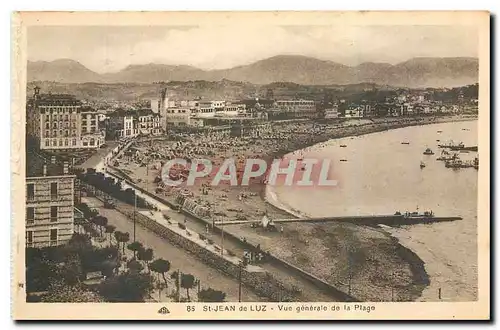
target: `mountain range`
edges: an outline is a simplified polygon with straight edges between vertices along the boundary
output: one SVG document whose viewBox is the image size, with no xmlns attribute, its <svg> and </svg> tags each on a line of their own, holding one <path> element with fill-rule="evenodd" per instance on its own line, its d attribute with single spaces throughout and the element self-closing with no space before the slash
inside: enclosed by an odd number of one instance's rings
<svg viewBox="0 0 500 330">
<path fill-rule="evenodd" d="M 188 81 L 201 80 L 212 81 L 227 80 L 247 82 L 260 85 L 275 82 L 290 82 L 305 85 L 338 85 L 364 83 L 373 83 L 383 85 L 410 87 L 450 87 L 478 83 L 478 59 L 467 57 L 440 58 L 434 57 L 418 57 L 395 65 L 369 62 L 354 66 L 349 66 L 333 62 L 304 56 L 292 55 L 279 55 L 250 64 L 222 70 L 203 70 L 192 66 L 182 65 L 149 64 L 141 65 L 131 65 L 117 72 L 100 74 L 89 69 L 80 63 L 70 59 L 60 59 L 48 62 L 44 61 L 28 61 L 28 81 L 51 81 L 63 83 L 83 83 L 87 82 L 106 83 L 150 83 L 160 81 Z"/>
</svg>

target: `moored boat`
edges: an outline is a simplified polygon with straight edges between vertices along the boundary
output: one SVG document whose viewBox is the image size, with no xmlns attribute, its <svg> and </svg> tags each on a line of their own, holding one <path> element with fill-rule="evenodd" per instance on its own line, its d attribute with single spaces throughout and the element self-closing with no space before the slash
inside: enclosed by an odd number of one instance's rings
<svg viewBox="0 0 500 330">
<path fill-rule="evenodd" d="M 425 155 L 434 155 L 434 152 L 429 148 L 428 148 L 422 153 Z"/>
<path fill-rule="evenodd" d="M 421 161 L 420 164 L 420 168 L 423 168 L 427 165 L 425 163 Z"/>
</svg>

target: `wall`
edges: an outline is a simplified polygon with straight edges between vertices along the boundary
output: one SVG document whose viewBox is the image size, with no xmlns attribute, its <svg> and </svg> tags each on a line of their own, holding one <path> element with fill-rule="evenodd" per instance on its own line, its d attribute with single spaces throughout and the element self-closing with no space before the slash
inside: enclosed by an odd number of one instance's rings
<svg viewBox="0 0 500 330">
<path fill-rule="evenodd" d="M 309 273 L 279 258 L 269 254 L 268 258 L 273 262 L 288 269 L 290 271 L 329 293 L 341 301 L 358 301 L 357 299 L 337 289 L 333 286 Z M 137 189 L 143 193 L 160 202 L 167 205 L 172 208 L 176 206 L 174 204 L 164 199 L 149 193 L 127 180 L 127 184 Z M 243 245 L 249 250 L 254 250 L 256 247 L 249 243 L 241 241 L 239 238 L 226 231 L 224 233 L 226 239 L 230 239 L 238 242 L 238 244 Z M 211 220 L 202 218 L 186 209 L 182 207 L 181 212 L 189 216 L 193 219 L 203 223 L 212 225 Z M 216 232 L 221 233 L 221 228 L 216 226 L 212 228 Z M 163 227 L 152 220 L 150 221 L 161 227 Z M 258 280 L 268 281 L 268 278 Z"/>
<path fill-rule="evenodd" d="M 139 213 L 136 213 L 136 221 L 143 226 L 154 232 L 158 235 L 166 239 L 171 243 L 176 245 L 188 251 L 207 264 L 234 278 L 238 279 L 240 270 L 238 265 L 236 265 L 217 254 L 178 234 L 172 230 Z M 241 280 L 243 284 L 251 288 L 258 294 L 268 298 L 272 301 L 301 301 L 301 293 L 288 285 L 283 284 L 278 281 L 268 272 L 251 272 L 241 269 Z M 118 209 L 118 211 L 131 218 L 133 217 L 133 211 L 128 212 Z M 177 226 L 177 224 L 172 224 L 172 226 Z"/>
</svg>

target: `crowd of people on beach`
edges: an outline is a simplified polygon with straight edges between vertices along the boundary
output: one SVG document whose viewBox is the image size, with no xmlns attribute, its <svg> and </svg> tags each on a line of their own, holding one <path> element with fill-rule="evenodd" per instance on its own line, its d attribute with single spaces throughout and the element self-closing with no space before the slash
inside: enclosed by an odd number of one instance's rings
<svg viewBox="0 0 500 330">
<path fill-rule="evenodd" d="M 154 192 L 175 199 L 181 195 L 183 200 L 188 199 L 206 209 L 203 213 L 211 213 L 212 217 L 221 218 L 225 220 L 255 220 L 261 218 L 269 206 L 258 196 L 266 182 L 262 178 L 252 181 L 248 187 L 232 186 L 227 181 L 223 181 L 216 187 L 209 184 L 215 173 L 197 181 L 198 185 L 190 186 L 171 187 L 164 184 L 162 176 L 162 167 L 168 160 L 179 158 L 186 160 L 188 164 L 194 159 L 208 159 L 216 170 L 228 158 L 234 159 L 238 172 L 242 171 L 246 159 L 253 158 L 268 160 L 275 158 L 281 158 L 290 153 L 303 148 L 323 148 L 325 142 L 332 138 L 350 135 L 362 134 L 371 131 L 388 129 L 393 125 L 409 125 L 405 122 L 388 120 L 381 121 L 363 119 L 346 122 L 322 123 L 311 121 L 287 121 L 267 123 L 248 130 L 245 136 L 231 136 L 231 130 L 208 130 L 197 132 L 172 134 L 164 138 L 138 140 L 127 151 L 123 159 L 113 164 L 132 176 L 137 183 L 154 184 Z M 188 168 L 180 168 L 181 177 L 186 179 L 189 172 Z M 296 153 L 290 157 L 297 157 Z"/>
</svg>

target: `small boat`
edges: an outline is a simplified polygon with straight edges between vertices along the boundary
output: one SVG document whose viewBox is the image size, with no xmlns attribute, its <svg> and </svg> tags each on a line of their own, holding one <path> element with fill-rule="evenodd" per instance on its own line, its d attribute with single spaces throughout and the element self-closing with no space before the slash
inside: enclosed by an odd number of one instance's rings
<svg viewBox="0 0 500 330">
<path fill-rule="evenodd" d="M 401 142 L 401 144 L 408 145 L 411 143 L 409 142 Z"/>
<path fill-rule="evenodd" d="M 438 130 L 437 133 L 442 133 L 442 130 Z"/>
<path fill-rule="evenodd" d="M 423 168 L 427 165 L 425 163 L 421 161 L 420 164 L 420 168 Z"/>
<path fill-rule="evenodd" d="M 340 159 L 341 162 L 347 162 L 347 159 Z"/>
<path fill-rule="evenodd" d="M 438 147 L 441 148 L 448 148 L 454 150 L 459 150 L 465 148 L 465 146 L 463 142 L 461 142 L 457 144 L 452 141 L 446 144 L 438 144 Z"/>
<path fill-rule="evenodd" d="M 440 139 L 435 140 L 438 142 L 440 142 Z"/>
<path fill-rule="evenodd" d="M 347 147 L 347 145 L 343 144 L 341 144 L 340 147 L 343 148 Z"/>
<path fill-rule="evenodd" d="M 429 148 L 428 148 L 422 153 L 425 155 L 434 155 L 434 152 Z"/>
</svg>

